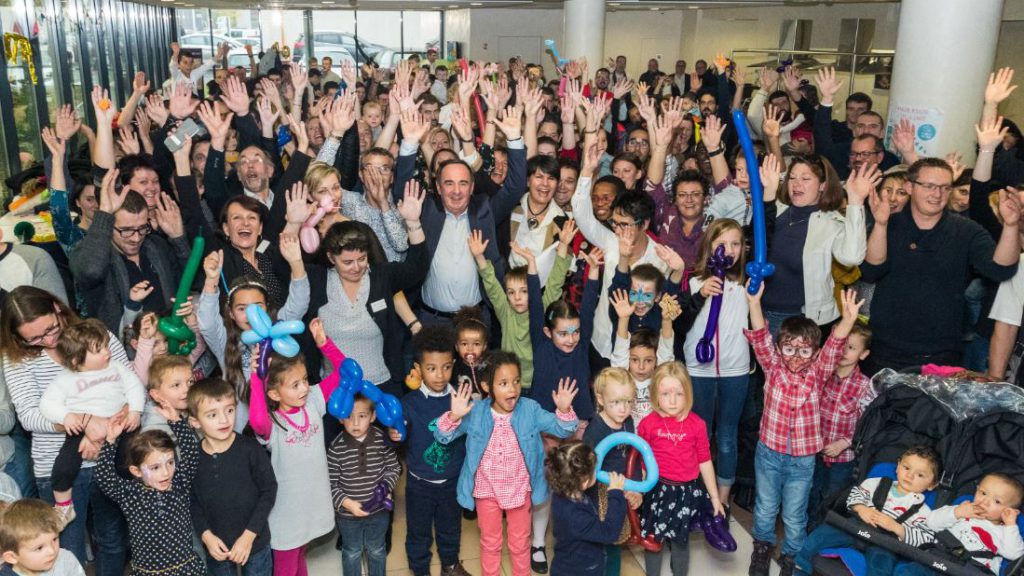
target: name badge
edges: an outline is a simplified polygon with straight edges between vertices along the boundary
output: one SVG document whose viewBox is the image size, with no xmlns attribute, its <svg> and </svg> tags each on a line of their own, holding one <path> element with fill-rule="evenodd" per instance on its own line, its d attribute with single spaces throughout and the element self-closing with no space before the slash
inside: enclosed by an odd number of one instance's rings
<svg viewBox="0 0 1024 576">
<path fill-rule="evenodd" d="M 265 252 L 268 247 L 270 246 L 270 242 L 264 238 L 258 246 L 256 250 L 257 252 L 261 254 Z"/>
<path fill-rule="evenodd" d="M 383 299 L 381 299 L 370 304 L 372 313 L 376 313 L 386 309 L 387 307 L 386 301 Z"/>
<path fill-rule="evenodd" d="M 525 218 L 524 214 L 516 213 L 512 213 L 511 216 L 511 220 L 514 222 L 520 223 L 520 224 L 524 222 Z"/>
</svg>

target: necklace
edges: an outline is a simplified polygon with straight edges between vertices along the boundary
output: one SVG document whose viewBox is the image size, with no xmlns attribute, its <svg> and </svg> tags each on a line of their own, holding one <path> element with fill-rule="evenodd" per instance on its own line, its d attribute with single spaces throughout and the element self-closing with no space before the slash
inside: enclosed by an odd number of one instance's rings
<svg viewBox="0 0 1024 576">
<path fill-rule="evenodd" d="M 681 423 L 678 432 L 673 433 L 667 423 L 673 418 L 666 416 L 663 421 L 663 429 L 666 434 L 666 438 L 672 442 L 674 446 L 678 446 L 679 441 L 681 441 L 683 437 L 683 429 L 685 425 L 682 421 Z"/>
<path fill-rule="evenodd" d="M 301 433 L 305 433 L 308 429 L 310 425 L 310 419 L 304 405 L 301 409 L 304 419 L 304 423 L 301 427 L 293 421 L 283 410 L 279 409 L 277 411 L 288 424 Z"/>
<path fill-rule="evenodd" d="M 527 221 L 529 229 L 534 230 L 539 224 L 539 217 L 543 215 L 547 210 L 550 205 L 550 202 L 542 207 L 540 211 L 534 212 L 532 209 L 531 204 L 529 199 L 527 199 L 527 209 L 529 213 L 529 217 Z"/>
</svg>

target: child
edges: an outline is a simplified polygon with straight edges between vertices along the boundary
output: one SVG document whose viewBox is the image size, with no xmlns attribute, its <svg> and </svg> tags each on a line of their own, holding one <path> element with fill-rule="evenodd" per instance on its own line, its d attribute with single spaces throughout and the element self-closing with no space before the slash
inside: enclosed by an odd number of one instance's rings
<svg viewBox="0 0 1024 576">
<path fill-rule="evenodd" d="M 825 512 L 821 505 L 850 483 L 855 466 L 852 439 L 858 422 L 865 408 L 876 396 L 869 378 L 860 371 L 858 364 L 868 356 L 871 336 L 871 329 L 857 322 L 852 329 L 835 373 L 826 382 L 821 395 L 821 424 L 824 447 L 817 457 L 814 479 L 808 505 L 809 521 L 815 525 L 823 519 Z"/>
<path fill-rule="evenodd" d="M 918 546 L 932 540 L 931 531 L 925 525 L 931 511 L 924 501 L 924 492 L 935 488 L 940 476 L 940 459 L 935 450 L 927 446 L 913 446 L 903 453 L 897 462 L 895 482 L 889 478 L 868 478 L 851 490 L 847 500 L 847 508 L 856 514 L 866 523 L 894 534 L 909 545 Z M 806 574 L 812 574 L 814 558 L 825 548 L 852 547 L 856 541 L 854 537 L 829 525 L 819 525 L 807 538 L 796 560 L 796 568 Z M 868 564 L 875 570 L 891 573 L 895 557 L 884 549 L 874 546 L 869 546 L 866 553 Z"/>
<path fill-rule="evenodd" d="M 166 356 L 168 351 L 167 338 L 158 328 L 159 318 L 157 314 L 151 312 L 141 315 L 137 321 L 137 339 L 133 339 L 129 342 L 136 354 L 133 363 L 135 370 L 143 384 L 148 386 L 148 378 L 149 368 L 155 359 Z M 185 321 L 196 335 L 196 346 L 187 357 L 196 368 L 199 373 L 195 379 L 202 379 L 206 376 L 207 367 L 199 365 L 206 349 L 205 342 L 201 336 L 197 319 L 193 311 L 190 297 L 189 302 L 179 310 L 178 315 L 185 317 Z"/>
<path fill-rule="evenodd" d="M 934 511 L 927 519 L 927 527 L 935 532 L 936 540 L 942 545 L 954 542 L 966 550 L 967 555 L 993 573 L 998 575 L 1004 560 L 1013 561 L 1024 555 L 1024 547 L 1017 521 L 1024 491 L 1020 482 L 1010 476 L 998 473 L 990 473 L 982 478 L 972 500 L 955 506 L 945 506 Z M 901 574 L 908 576 L 922 572 L 910 570 Z"/>
<path fill-rule="evenodd" d="M 718 492 L 724 506 L 729 510 L 729 495 L 736 476 L 739 421 L 747 398 L 748 376 L 750 369 L 749 346 L 742 332 L 748 327 L 748 304 L 745 296 L 744 275 L 745 256 L 743 232 L 739 222 L 729 219 L 719 219 L 712 222 L 702 236 L 693 277 L 689 280 L 689 290 L 694 301 L 699 303 L 699 312 L 686 336 L 684 347 L 687 369 L 691 376 L 694 390 L 694 409 L 707 425 L 710 439 L 714 421 L 717 451 Z M 704 334 L 710 316 L 711 300 L 715 295 L 723 295 L 714 340 L 715 357 L 710 363 L 700 363 L 696 357 L 697 344 Z M 733 264 L 726 272 L 724 281 L 718 279 L 708 265 L 708 260 L 720 246 L 724 247 L 724 255 L 732 259 Z"/>
<path fill-rule="evenodd" d="M 202 433 L 196 476 L 194 481 L 191 507 L 194 526 L 207 551 L 207 572 L 214 576 L 234 576 L 239 565 L 244 576 L 269 576 L 273 573 L 268 517 L 276 499 L 277 483 L 270 460 L 262 446 L 252 437 L 238 434 L 234 430 L 237 400 L 234 387 L 222 379 L 209 379 L 198 382 L 187 393 L 187 408 L 190 424 Z"/>
<path fill-rule="evenodd" d="M 328 377 L 315 386 L 309 385 L 304 356 L 300 353 L 290 359 L 273 353 L 267 375 L 266 387 L 255 369 L 258 353 L 254 353 L 251 371 L 250 426 L 257 436 L 267 443 L 278 484 L 277 498 L 269 517 L 275 576 L 293 576 L 306 573 L 305 547 L 308 542 L 331 531 L 335 525 L 323 430 L 323 418 L 326 413 L 326 402 L 340 382 L 340 368 L 345 356 L 326 335 L 318 317 L 310 323 L 309 330 L 316 344 L 334 368 Z"/>
<path fill-rule="evenodd" d="M 583 442 L 592 448 L 606 437 L 616 432 L 635 433 L 635 421 L 631 414 L 631 408 L 636 404 L 637 388 L 634 378 L 622 368 L 613 367 L 604 369 L 594 379 L 594 391 L 600 411 L 584 432 Z M 621 445 L 609 451 L 603 462 L 602 470 L 621 474 L 625 474 L 629 449 L 628 445 Z M 621 565 L 621 548 L 613 543 L 603 547 L 606 558 L 606 575 L 611 576 L 618 576 Z M 626 492 L 625 496 L 630 508 L 635 509 L 639 507 L 642 501 L 642 495 L 635 492 Z M 556 518 L 555 528 L 556 544 L 557 539 L 558 514 Z"/>
<path fill-rule="evenodd" d="M 451 402 L 455 339 L 450 327 L 424 327 L 413 339 L 416 356 L 414 367 L 421 376 L 422 383 L 418 390 L 405 394 L 401 399 L 408 441 L 407 462 L 408 470 L 405 493 L 407 529 L 406 550 L 410 569 L 415 576 L 430 575 L 431 546 L 435 538 L 444 576 L 464 576 L 465 571 L 460 562 L 461 524 L 457 494 L 457 479 L 466 455 L 465 442 L 460 439 L 444 445 L 434 439 L 437 421 L 449 409 Z M 397 442 L 401 440 L 396 431 L 391 430 L 391 439 Z"/>
<path fill-rule="evenodd" d="M 750 568 L 750 576 L 768 576 L 771 558 L 771 549 L 775 542 L 775 525 L 780 506 L 784 507 L 783 522 L 786 536 L 780 560 L 783 576 L 792 574 L 795 562 L 794 557 L 801 548 L 806 535 L 807 502 L 814 471 L 815 456 L 823 447 L 820 425 L 820 391 L 840 362 L 846 339 L 855 323 L 861 303 L 852 290 L 844 291 L 842 318 L 822 348 L 818 350 L 821 334 L 816 323 L 801 316 L 787 319 L 780 329 L 779 344 L 774 346 L 761 306 L 764 283 L 754 296 L 747 292 L 751 330 L 744 331 L 765 374 L 764 411 L 761 421 L 759 441 L 755 455 L 755 472 L 758 479 L 754 519 L 753 535 L 755 539 Z"/>
<path fill-rule="evenodd" d="M 587 384 L 590 378 L 589 346 L 585 344 L 591 340 L 600 287 L 599 281 L 601 250 L 595 250 L 585 255 L 590 267 L 581 308 L 577 310 L 563 300 L 557 300 L 543 310 L 536 260 L 532 252 L 512 243 L 512 250 L 528 261 L 528 304 L 530 320 L 529 327 L 534 356 L 535 379 L 531 395 L 546 411 L 555 412 L 555 407 L 550 399 L 557 383 L 567 381 L 579 386 L 579 392 L 572 405 L 580 421 L 573 438 L 580 439 L 590 418 L 594 416 L 594 407 Z M 533 513 L 533 537 L 531 555 L 531 565 L 534 572 L 545 573 L 547 569 L 545 542 L 548 521 L 550 517 L 550 502 L 543 501 Z M 543 436 L 545 452 L 557 445 L 561 437 L 556 435 Z"/>
<path fill-rule="evenodd" d="M 501 327 L 501 349 L 517 354 L 522 362 L 523 371 L 522 386 L 527 393 L 533 386 L 533 352 L 530 340 L 527 280 L 527 267 L 510 268 L 504 275 L 504 289 L 496 278 L 493 265 L 484 256 L 488 241 L 483 240 L 482 231 L 474 230 L 469 240 L 469 247 L 476 261 L 485 291 Z M 565 276 L 572 262 L 569 252 L 569 245 L 576 233 L 574 220 L 567 220 L 560 231 L 556 258 L 543 293 L 542 308 L 546 308 L 561 296 Z"/>
<path fill-rule="evenodd" d="M 390 515 L 384 507 L 374 510 L 364 508 L 366 502 L 371 499 L 379 484 L 383 484 L 390 495 L 402 470 L 393 448 L 387 443 L 381 429 L 372 425 L 375 415 L 373 403 L 366 397 L 356 393 L 349 417 L 342 420 L 344 431 L 335 438 L 328 451 L 327 462 L 333 503 L 342 544 L 342 563 L 344 576 L 362 576 L 362 554 L 366 554 L 369 576 L 384 576 L 386 568 L 385 536 L 390 522 Z"/>
<path fill-rule="evenodd" d="M 621 289 L 609 295 L 610 308 L 617 317 L 616 337 L 611 362 L 614 367 L 627 368 L 635 384 L 636 400 L 633 405 L 632 414 L 634 421 L 639 422 L 652 411 L 649 395 L 649 388 L 656 366 L 673 360 L 674 321 L 682 311 L 674 295 L 662 299 L 657 303 L 661 311 L 661 335 L 648 328 L 640 328 L 631 334 L 627 329 L 636 304 L 630 301 L 629 293 Z"/>
<path fill-rule="evenodd" d="M 57 375 L 42 394 L 39 405 L 40 413 L 54 424 L 63 425 L 68 435 L 57 456 L 51 477 L 56 508 L 65 526 L 76 517 L 72 499 L 72 486 L 83 463 L 79 448 L 85 438 L 100 444 L 106 436 L 105 426 L 108 419 L 119 413 L 125 404 L 130 408 L 125 426 L 129 431 L 138 428 L 145 403 L 145 390 L 138 378 L 129 368 L 119 362 L 111 362 L 110 336 L 105 326 L 97 319 L 89 319 L 64 327 L 57 344 L 57 352 L 64 370 Z"/>
<path fill-rule="evenodd" d="M 251 328 L 246 313 L 247 306 L 254 303 L 267 310 L 270 301 L 268 289 L 255 277 L 246 275 L 235 278 L 229 288 L 223 308 L 220 302 L 220 283 L 222 279 L 223 253 L 219 250 L 207 255 L 203 263 L 205 278 L 204 288 L 200 295 L 197 315 L 201 334 L 210 349 L 216 357 L 224 379 L 237 388 L 239 400 L 236 417 L 236 432 L 242 432 L 249 420 L 249 393 L 250 369 L 255 347 L 244 344 L 241 340 L 241 334 Z M 292 274 L 286 302 L 276 314 L 276 320 L 301 320 L 305 315 L 309 305 L 310 287 L 300 253 L 298 259 L 288 256 Z M 280 241 L 282 250 L 290 254 L 296 249 L 290 244 L 296 240 L 288 235 L 283 235 Z M 274 318 L 274 310 L 269 310 L 270 317 Z"/>
<path fill-rule="evenodd" d="M 556 409 L 554 414 L 542 409 L 537 402 L 522 396 L 518 358 L 514 354 L 498 350 L 490 353 L 483 381 L 489 397 L 472 403 L 470 386 L 464 384 L 451 398 L 450 410 L 439 418 L 434 436 L 441 444 L 449 444 L 462 435 L 466 435 L 466 460 L 458 480 L 458 501 L 464 508 L 477 509 L 481 538 L 481 563 L 483 576 L 495 576 L 501 573 L 502 517 L 504 511 L 508 524 L 508 544 L 514 576 L 530 576 L 530 556 L 531 504 L 540 504 L 548 499 L 548 489 L 543 474 L 544 449 L 539 433 L 543 432 L 563 438 L 570 436 L 576 429 L 578 421 L 572 407 L 577 391 L 575 382 L 563 380 L 552 395 Z"/>
<path fill-rule="evenodd" d="M 30 575 L 53 576 L 85 576 L 85 572 L 72 553 L 59 547 L 59 536 L 63 523 L 59 513 L 42 500 L 26 499 L 10 503 L 0 514 L 0 550 L 4 564 L 0 570 L 0 576 L 21 576 Z"/>
<path fill-rule="evenodd" d="M 623 496 L 624 478 L 619 472 L 610 472 L 606 512 L 602 519 L 597 501 L 595 470 L 597 457 L 592 448 L 586 444 L 574 441 L 559 446 L 553 449 L 547 459 L 545 476 L 552 490 L 553 532 L 556 541 L 554 558 L 551 565 L 551 576 L 578 575 L 603 576 L 606 572 L 606 550 L 619 538 L 626 515 L 626 502 Z"/>
<path fill-rule="evenodd" d="M 119 506 L 128 524 L 132 554 L 130 575 L 145 576 L 157 573 L 179 576 L 201 576 L 206 574 L 205 564 L 193 547 L 193 526 L 190 514 L 190 494 L 198 457 L 198 441 L 185 418 L 177 419 L 176 411 L 167 405 L 157 408 L 167 418 L 179 441 L 177 448 L 169 435 L 157 430 L 141 432 L 127 440 L 126 459 L 132 479 L 124 479 L 115 468 L 119 437 L 124 429 L 123 418 L 112 418 L 108 426 L 107 442 L 102 448 L 94 478 L 102 492 Z"/>
<path fill-rule="evenodd" d="M 481 317 L 481 310 L 477 307 L 462 307 L 453 318 L 453 322 L 455 329 L 455 343 L 454 348 L 457 352 L 453 370 L 453 376 L 455 384 L 460 387 L 463 382 L 469 382 L 472 387 L 475 401 L 486 395 L 480 386 L 479 377 L 485 367 L 483 359 L 486 352 L 489 338 L 488 330 Z"/>
<path fill-rule="evenodd" d="M 680 297 L 680 284 L 685 266 L 683 259 L 673 250 L 665 246 L 655 244 L 655 250 L 660 258 L 668 265 L 672 272 L 667 280 L 658 268 L 650 264 L 640 264 L 631 270 L 629 264 L 636 246 L 634 241 L 636 232 L 632 227 L 622 228 L 618 238 L 620 258 L 608 291 L 609 296 L 620 291 L 626 292 L 630 303 L 634 306 L 632 314 L 628 318 L 628 332 L 634 332 L 641 328 L 656 330 L 661 328 L 661 308 L 657 305 L 664 294 Z M 617 324 L 619 315 L 614 307 L 609 306 L 609 316 L 613 325 Z"/>
<path fill-rule="evenodd" d="M 142 431 L 154 429 L 163 431 L 175 438 L 167 420 L 155 408 L 159 405 L 167 405 L 175 409 L 179 415 L 186 415 L 188 411 L 188 391 L 195 382 L 190 357 L 169 355 L 158 357 L 149 364 L 148 369 L 147 388 L 150 401 L 146 404 L 141 421 Z"/>
<path fill-rule="evenodd" d="M 375 141 L 380 135 L 382 131 L 383 109 L 379 103 L 371 100 L 364 103 L 361 105 L 362 117 L 371 130 L 373 140 Z"/>
<path fill-rule="evenodd" d="M 674 361 L 661 365 L 656 369 L 651 386 L 651 400 L 654 411 L 639 424 L 637 434 L 649 443 L 659 468 L 660 477 L 656 486 L 644 496 L 640 524 L 642 537 L 652 536 L 665 545 L 660 553 L 645 551 L 645 568 L 647 574 L 660 574 L 663 555 L 671 549 L 671 563 L 673 576 L 684 576 L 688 573 L 689 557 L 688 540 L 692 521 L 699 517 L 721 516 L 724 523 L 724 509 L 718 494 L 705 424 L 692 410 L 693 398 L 690 378 L 681 362 Z"/>
</svg>

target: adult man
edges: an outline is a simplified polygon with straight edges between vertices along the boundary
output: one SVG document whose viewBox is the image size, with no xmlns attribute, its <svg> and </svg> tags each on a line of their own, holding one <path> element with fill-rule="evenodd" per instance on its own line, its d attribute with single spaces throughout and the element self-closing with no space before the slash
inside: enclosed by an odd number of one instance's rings
<svg viewBox="0 0 1024 576">
<path fill-rule="evenodd" d="M 611 85 L 623 79 L 629 79 L 626 70 L 627 59 L 624 55 L 620 55 L 615 58 L 613 65 L 612 62 L 613 69 L 611 75 Z"/>
<path fill-rule="evenodd" d="M 861 134 L 852 141 L 850 148 L 848 165 L 851 172 L 855 172 L 865 165 L 881 165 L 885 157 L 885 152 L 883 144 L 880 138 L 872 134 Z"/>
<path fill-rule="evenodd" d="M 695 62 L 694 71 L 704 87 L 713 86 L 716 80 L 714 72 L 709 67 L 707 63 L 704 59 L 700 59 Z"/>
<path fill-rule="evenodd" d="M 648 61 L 647 70 L 640 76 L 639 81 L 648 85 L 648 94 L 652 96 L 656 80 L 659 73 L 659 63 L 656 58 L 652 58 Z"/>
<path fill-rule="evenodd" d="M 675 71 L 673 77 L 671 78 L 672 86 L 672 95 L 678 97 L 690 91 L 690 80 L 689 76 L 686 72 L 687 66 L 687 61 L 680 59 L 675 64 Z"/>
<path fill-rule="evenodd" d="M 70 266 L 77 286 L 91 315 L 101 320 L 112 333 L 119 334 L 122 328 L 122 319 L 126 309 L 162 312 L 169 307 L 183 266 L 190 252 L 185 236 L 180 212 L 171 197 L 164 192 L 156 206 L 156 222 L 170 241 L 152 233 L 146 201 L 141 195 L 126 188 L 121 192 L 114 191 L 116 171 L 111 171 L 105 176 L 100 194 L 100 206 L 87 233 L 70 255 Z"/>
<path fill-rule="evenodd" d="M 814 115 L 813 130 L 816 152 L 829 159 L 840 178 L 845 180 L 850 175 L 850 152 L 853 139 L 868 133 L 880 139 L 884 136 L 884 121 L 880 115 L 870 110 L 870 98 L 866 104 L 860 98 L 847 102 L 847 117 L 845 128 L 850 129 L 851 137 L 844 140 L 836 140 L 836 134 L 843 136 L 843 128 L 837 128 L 840 124 L 832 120 L 832 109 L 835 96 L 844 81 L 837 79 L 833 68 L 824 68 L 818 72 L 817 81 L 820 97 L 820 105 Z M 899 164 L 899 158 L 882 148 L 883 159 L 878 163 L 882 171 Z"/>
<path fill-rule="evenodd" d="M 178 43 L 173 41 L 170 45 L 172 55 L 169 65 L 172 85 L 181 82 L 188 83 L 193 93 L 198 95 L 198 90 L 203 84 L 203 79 L 206 73 L 210 71 L 216 63 L 226 58 L 228 51 L 228 46 L 226 42 L 219 46 L 214 60 L 202 64 L 197 67 L 195 57 L 190 52 L 182 52 Z"/>
<path fill-rule="evenodd" d="M 342 80 L 340 76 L 332 70 L 333 63 L 333 59 L 327 55 L 322 58 L 322 72 L 321 78 L 323 83 L 334 82 L 341 86 Z"/>
<path fill-rule="evenodd" d="M 474 306 L 482 301 L 482 293 L 473 257 L 469 251 L 467 240 L 472 230 L 481 230 L 488 243 L 485 255 L 494 265 L 499 278 L 503 278 L 504 264 L 499 254 L 496 238 L 496 225 L 509 219 L 512 211 L 526 190 L 526 155 L 521 133 L 522 120 L 518 113 L 495 120 L 495 125 L 506 135 L 508 151 L 508 173 L 503 185 L 493 196 L 474 194 L 474 181 L 472 171 L 468 165 L 458 160 L 447 161 L 440 166 L 436 179 L 438 194 L 427 196 L 421 219 L 431 260 L 430 270 L 422 286 L 419 319 L 423 325 L 450 324 L 455 313 L 464 306 Z M 401 200 L 406 183 L 412 178 L 419 142 L 431 125 L 423 115 L 413 111 L 402 115 L 401 126 L 403 135 L 392 194 L 395 203 Z"/>
<path fill-rule="evenodd" d="M 438 60 L 438 49 L 431 47 L 426 51 L 427 62 L 423 65 L 429 67 L 430 74 L 435 74 L 436 68 L 439 66 L 444 66 L 444 63 Z"/>
<path fill-rule="evenodd" d="M 438 63 L 432 72 L 434 75 L 434 82 L 431 84 L 430 93 L 443 105 L 448 103 L 447 93 L 447 88 L 449 72 L 448 68 L 442 63 Z"/>
<path fill-rule="evenodd" d="M 985 229 L 973 221 L 948 214 L 945 210 L 952 187 L 953 171 L 942 159 L 926 158 L 914 163 L 908 170 L 908 184 L 912 185 L 909 208 L 890 216 L 889 199 L 874 192 L 870 201 L 875 223 L 868 240 L 866 258 L 861 268 L 863 280 L 876 284 L 871 310 L 874 343 L 863 372 L 873 374 L 886 367 L 897 369 L 922 364 L 956 365 L 965 304 L 963 295 L 968 283 L 971 269 L 997 282 L 1012 278 L 1020 256 L 1019 224 L 1021 208 L 1017 196 L 1000 192 L 999 212 L 1003 220 L 1003 228 L 997 244 Z"/>
</svg>

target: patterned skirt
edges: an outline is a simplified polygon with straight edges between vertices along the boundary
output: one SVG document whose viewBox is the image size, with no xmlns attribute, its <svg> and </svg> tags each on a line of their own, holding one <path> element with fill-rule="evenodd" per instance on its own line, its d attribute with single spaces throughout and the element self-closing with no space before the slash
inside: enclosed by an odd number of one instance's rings
<svg viewBox="0 0 1024 576">
<path fill-rule="evenodd" d="M 658 541 L 670 540 L 676 543 L 688 543 L 691 521 L 699 515 L 710 513 L 711 506 L 709 497 L 699 478 L 688 482 L 679 483 L 659 481 L 655 487 L 644 496 L 640 522 L 642 537 L 652 536 Z"/>
</svg>

